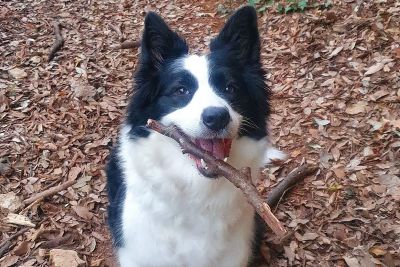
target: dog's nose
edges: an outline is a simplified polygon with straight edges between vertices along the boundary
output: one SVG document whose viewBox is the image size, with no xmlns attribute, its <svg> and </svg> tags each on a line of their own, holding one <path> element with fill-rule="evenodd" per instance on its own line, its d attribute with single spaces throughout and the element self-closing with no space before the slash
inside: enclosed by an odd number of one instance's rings
<svg viewBox="0 0 400 267">
<path fill-rule="evenodd" d="M 230 116 L 229 112 L 226 108 L 220 107 L 209 107 L 205 109 L 204 108 L 202 115 L 202 120 L 205 125 L 210 129 L 215 131 L 220 130 L 226 127 L 230 120 Z"/>
</svg>

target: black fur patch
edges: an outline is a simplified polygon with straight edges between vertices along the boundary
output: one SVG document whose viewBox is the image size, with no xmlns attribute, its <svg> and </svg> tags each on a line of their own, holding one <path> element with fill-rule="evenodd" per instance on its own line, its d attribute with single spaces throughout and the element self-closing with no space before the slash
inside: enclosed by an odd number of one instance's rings
<svg viewBox="0 0 400 267">
<path fill-rule="evenodd" d="M 108 163 L 106 168 L 107 176 L 107 189 L 109 202 L 108 213 L 108 221 L 114 245 L 117 247 L 122 247 L 123 245 L 122 231 L 121 227 L 122 206 L 124 202 L 125 196 L 126 187 L 123 181 L 123 176 L 121 168 L 118 163 L 119 161 L 116 154 L 117 149 L 113 149 L 112 153 L 110 155 Z"/>
</svg>

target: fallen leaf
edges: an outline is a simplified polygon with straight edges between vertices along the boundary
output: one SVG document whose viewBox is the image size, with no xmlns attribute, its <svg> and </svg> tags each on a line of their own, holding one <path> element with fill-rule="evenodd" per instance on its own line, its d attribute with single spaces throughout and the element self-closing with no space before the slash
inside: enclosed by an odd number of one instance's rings
<svg viewBox="0 0 400 267">
<path fill-rule="evenodd" d="M 23 204 L 20 197 L 18 197 L 14 192 L 10 192 L 5 194 L 0 194 L 0 207 L 4 209 L 8 209 L 10 212 L 14 212 L 19 209 L 22 208 Z"/>
<path fill-rule="evenodd" d="M 0 266 L 3 267 L 7 267 L 14 266 L 18 261 L 19 257 L 15 255 L 10 255 L 10 254 L 2 258 L 1 259 L 1 263 L 0 261 L 1 265 Z"/>
<path fill-rule="evenodd" d="M 390 94 L 389 91 L 385 90 L 380 90 L 376 92 L 372 95 L 370 97 L 371 100 L 375 101 L 381 98 Z"/>
<path fill-rule="evenodd" d="M 79 216 L 84 219 L 88 220 L 92 219 L 93 215 L 93 213 L 89 211 L 90 210 L 86 207 L 80 206 L 73 206 L 72 208 L 76 213 Z"/>
<path fill-rule="evenodd" d="M 387 193 L 397 200 L 400 200 L 400 179 L 398 176 L 389 174 L 383 174 L 385 175 L 381 175 L 378 177 L 378 181 L 387 188 Z"/>
<path fill-rule="evenodd" d="M 93 98 L 96 94 L 96 89 L 92 86 L 80 80 L 74 79 L 70 79 L 70 86 L 73 93 L 76 98 L 84 100 L 89 100 Z"/>
<path fill-rule="evenodd" d="M 77 267 L 85 265 L 86 262 L 79 258 L 79 257 L 76 251 L 70 250 L 57 249 L 53 249 L 49 251 L 50 258 L 50 262 L 52 267 Z"/>
<path fill-rule="evenodd" d="M 390 121 L 390 125 L 394 127 L 395 128 L 400 129 L 400 119 L 398 120 L 394 120 Z"/>
<path fill-rule="evenodd" d="M 377 63 L 368 68 L 364 75 L 366 76 L 371 75 L 381 70 L 384 66 L 385 65 L 381 62 Z"/>
<path fill-rule="evenodd" d="M 35 227 L 35 223 L 34 225 L 29 218 L 23 215 L 13 213 L 9 213 L 6 218 L 7 223 L 19 225 L 31 227 Z"/>
<path fill-rule="evenodd" d="M 76 179 L 81 172 L 82 172 L 82 168 L 78 167 L 72 167 L 69 172 L 68 175 L 68 180 L 76 180 Z"/>
<path fill-rule="evenodd" d="M 343 49 L 345 47 L 341 46 L 338 46 L 340 47 L 335 48 L 329 56 L 328 58 L 330 59 L 331 58 L 335 56 L 340 53 Z"/>
<path fill-rule="evenodd" d="M 320 126 L 325 126 L 329 124 L 331 122 L 328 120 L 323 120 L 316 118 L 314 118 L 314 121 Z"/>
<path fill-rule="evenodd" d="M 368 122 L 372 127 L 372 131 L 377 131 L 382 128 L 382 127 L 384 124 L 385 123 L 373 120 L 368 120 Z"/>
<path fill-rule="evenodd" d="M 335 161 L 338 161 L 340 157 L 340 151 L 338 147 L 336 145 L 335 147 L 331 149 L 331 152 L 333 157 Z"/>
<path fill-rule="evenodd" d="M 343 258 L 348 266 L 349 267 L 362 267 L 357 259 L 358 258 L 345 256 Z"/>
<path fill-rule="evenodd" d="M 371 255 L 375 257 L 380 257 L 386 254 L 387 252 L 386 250 L 382 249 L 383 248 L 376 246 L 372 246 L 374 247 L 370 247 L 369 250 L 368 250 Z"/>
<path fill-rule="evenodd" d="M 22 256 L 26 254 L 28 252 L 30 245 L 31 244 L 27 241 L 23 241 L 14 249 L 13 253 L 18 256 Z"/>
<path fill-rule="evenodd" d="M 350 106 L 351 107 L 346 108 L 345 112 L 348 114 L 352 115 L 356 115 L 357 114 L 366 112 L 366 108 L 368 104 L 369 103 L 365 101 L 361 101 L 357 103 Z"/>
<path fill-rule="evenodd" d="M 370 146 L 368 146 L 364 148 L 363 151 L 363 156 L 365 157 L 369 157 L 374 155 L 374 152 Z"/>
<path fill-rule="evenodd" d="M 335 174 L 337 178 L 342 179 L 346 176 L 345 171 L 343 167 L 339 167 L 334 169 L 333 170 L 333 171 Z"/>
<path fill-rule="evenodd" d="M 296 238 L 300 241 L 305 241 L 314 240 L 318 237 L 320 236 L 316 233 L 308 232 L 303 235 L 303 236 L 299 234 L 296 232 L 295 234 Z"/>
<path fill-rule="evenodd" d="M 295 257 L 295 252 L 289 247 L 291 246 L 284 246 L 284 250 L 286 255 L 287 256 L 289 261 L 289 265 L 292 265 L 293 261 L 294 263 Z"/>
<path fill-rule="evenodd" d="M 23 69 L 19 68 L 13 68 L 8 71 L 10 75 L 14 78 L 18 80 L 27 77 L 27 74 Z"/>
</svg>

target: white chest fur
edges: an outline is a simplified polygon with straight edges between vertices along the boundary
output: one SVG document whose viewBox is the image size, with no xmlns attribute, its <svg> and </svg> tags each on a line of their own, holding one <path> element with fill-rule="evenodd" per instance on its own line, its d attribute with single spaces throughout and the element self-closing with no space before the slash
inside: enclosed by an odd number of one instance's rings
<svg viewBox="0 0 400 267">
<path fill-rule="evenodd" d="M 122 131 L 121 142 L 118 154 L 122 169 L 127 190 L 123 206 L 121 230 L 125 245 L 118 251 L 119 260 L 122 267 L 146 266 L 197 266 L 201 267 L 212 266 L 246 266 L 251 254 L 251 244 L 253 237 L 253 220 L 254 212 L 252 207 L 248 205 L 241 192 L 224 178 L 210 179 L 201 176 L 197 170 L 194 163 L 187 156 L 182 154 L 178 145 L 173 141 L 163 136 L 153 133 L 149 137 L 133 141 L 129 139 L 126 128 Z M 237 167 L 248 166 L 256 168 L 265 161 L 267 144 L 266 140 L 256 141 L 244 137 L 234 142 L 231 152 L 231 164 Z"/>
</svg>

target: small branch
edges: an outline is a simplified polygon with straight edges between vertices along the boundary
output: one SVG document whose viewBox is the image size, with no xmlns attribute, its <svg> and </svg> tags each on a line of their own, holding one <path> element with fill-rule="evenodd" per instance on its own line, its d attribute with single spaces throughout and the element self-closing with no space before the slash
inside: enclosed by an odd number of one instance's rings
<svg viewBox="0 0 400 267">
<path fill-rule="evenodd" d="M 11 244 L 11 241 L 21 235 L 25 233 L 29 228 L 23 228 L 3 241 L 0 245 L 0 258 L 7 252 Z"/>
<path fill-rule="evenodd" d="M 286 192 L 289 189 L 309 175 L 313 174 L 314 173 L 318 170 L 318 167 L 305 164 L 297 168 L 288 174 L 278 185 L 271 189 L 271 190 L 268 194 L 266 201 L 270 206 L 274 206 L 277 205 L 280 199 Z"/>
<path fill-rule="evenodd" d="M 121 31 L 120 27 L 116 26 L 112 24 L 109 24 L 109 27 L 116 32 L 121 42 L 123 39 L 123 35 Z"/>
<path fill-rule="evenodd" d="M 7 240 L 3 242 L 2 241 L 2 245 L 0 245 L 0 258 L 8 251 L 11 245 L 11 242 Z"/>
<path fill-rule="evenodd" d="M 138 48 L 140 45 L 140 41 L 125 41 L 118 45 L 114 45 L 110 47 L 115 50 L 124 49 L 131 49 Z"/>
<path fill-rule="evenodd" d="M 250 172 L 247 167 L 243 171 L 239 171 L 230 165 L 221 160 L 218 160 L 207 152 L 193 144 L 185 134 L 181 132 L 178 128 L 173 126 L 167 127 L 153 120 L 148 120 L 147 125 L 150 128 L 177 141 L 181 147 L 184 153 L 189 153 L 204 160 L 207 164 L 208 168 L 219 175 L 223 176 L 243 192 L 249 203 L 253 206 L 256 211 L 277 236 L 282 237 L 287 233 L 282 224 L 272 213 L 269 205 L 263 201 L 254 185 L 251 182 Z"/>
<path fill-rule="evenodd" d="M 88 62 L 90 63 L 88 64 L 97 70 L 102 72 L 107 75 L 111 74 L 110 73 L 107 69 L 103 68 L 92 62 Z"/>
<path fill-rule="evenodd" d="M 59 192 L 66 189 L 71 186 L 75 184 L 77 182 L 74 180 L 70 180 L 57 186 L 52 187 L 33 196 L 23 201 L 24 205 L 28 205 L 40 199 L 42 199 L 46 197 L 51 196 L 58 193 Z"/>
<path fill-rule="evenodd" d="M 54 28 L 55 36 L 55 41 L 50 51 L 48 58 L 48 62 L 50 62 L 54 57 L 57 52 L 61 49 L 64 44 L 64 40 L 61 33 L 61 29 L 62 25 L 58 22 L 57 22 L 53 24 Z"/>
</svg>

